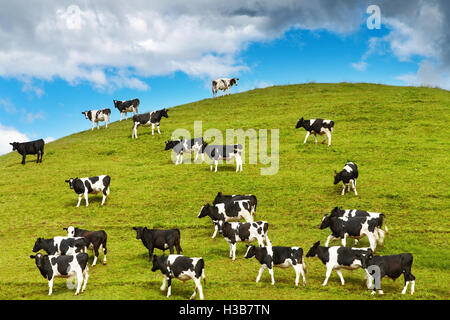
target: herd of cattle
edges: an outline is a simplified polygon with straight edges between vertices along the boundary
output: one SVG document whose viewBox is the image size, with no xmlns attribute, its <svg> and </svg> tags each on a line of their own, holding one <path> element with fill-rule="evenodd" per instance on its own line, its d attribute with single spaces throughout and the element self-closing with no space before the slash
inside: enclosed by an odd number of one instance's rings
<svg viewBox="0 0 450 320">
<path fill-rule="evenodd" d="M 402 294 L 406 293 L 409 284 L 411 284 L 411 294 L 414 294 L 415 278 L 411 272 L 413 258 L 410 253 L 385 256 L 374 256 L 377 245 L 382 245 L 388 229 L 384 222 L 385 214 L 358 210 L 346 210 L 336 207 L 322 218 L 320 229 L 330 228 L 331 232 L 323 247 L 318 240 L 304 256 L 302 247 L 273 246 L 268 236 L 270 224 L 266 221 L 254 221 L 258 198 L 254 195 L 223 195 L 220 191 L 211 204 L 207 203 L 201 207 L 198 218 L 209 216 L 214 226 L 213 239 L 218 231 L 229 244 L 229 257 L 234 261 L 236 257 L 236 243 L 247 243 L 244 257 L 248 259 L 254 257 L 261 265 L 255 282 L 260 282 L 263 271 L 268 268 L 272 285 L 275 284 L 273 267 L 286 268 L 292 267 L 295 271 L 295 286 L 298 286 L 300 274 L 306 286 L 306 269 L 305 258 L 317 257 L 326 267 L 326 275 L 322 286 L 326 285 L 333 269 L 336 270 L 343 286 L 345 282 L 340 269 L 354 270 L 362 267 L 366 271 L 367 287 L 375 293 L 383 294 L 380 284 L 381 278 L 387 276 L 395 280 L 403 274 L 405 282 Z M 32 250 L 37 255 L 31 255 L 42 275 L 49 283 L 49 295 L 52 294 L 53 278 L 76 276 L 77 282 L 76 295 L 85 290 L 89 276 L 87 249 L 94 250 L 94 259 L 91 266 L 95 266 L 101 250 L 103 250 L 103 264 L 106 264 L 107 244 L 107 235 L 104 230 L 90 231 L 70 226 L 62 229 L 67 230 L 67 236 L 59 236 L 49 239 L 38 238 Z M 140 226 L 131 228 L 136 232 L 136 239 L 140 239 L 148 251 L 153 273 L 159 269 L 163 275 L 162 291 L 167 290 L 167 297 L 171 296 L 171 280 L 175 278 L 184 281 L 193 279 L 195 283 L 194 294 L 189 298 L 193 299 L 198 291 L 200 299 L 204 299 L 201 278 L 205 282 L 205 263 L 202 257 L 190 257 L 182 255 L 181 240 L 181 233 L 179 229 L 164 230 L 152 229 Z M 211 160 L 211 170 L 214 163 L 216 172 L 219 159 L 236 159 L 236 171 L 242 171 L 241 145 L 209 145 L 201 137 L 188 140 L 184 139 L 165 141 L 165 150 L 173 150 L 177 156 L 175 165 L 183 163 L 183 154 L 195 152 L 195 161 L 201 153 L 203 162 L 205 152 Z M 156 124 L 159 133 L 159 124 L 162 117 L 168 118 L 167 108 L 138 115 L 139 99 L 125 101 L 113 101 L 116 108 L 127 118 L 127 112 L 134 112 L 132 137 L 137 138 L 137 126 L 152 126 L 152 135 Z M 104 205 L 112 178 L 106 174 L 94 177 L 80 178 L 71 178 L 66 181 L 78 196 L 77 208 L 84 197 L 88 207 L 88 194 L 101 192 L 103 196 L 101 205 Z M 330 147 L 334 121 L 321 119 L 306 120 L 302 118 L 297 121 L 296 128 L 304 127 L 307 132 L 304 143 L 312 133 L 317 144 L 317 134 L 322 135 L 326 134 Z M 358 177 L 358 169 L 356 163 L 348 162 L 341 171 L 334 174 L 334 184 L 343 183 L 342 196 L 352 188 L 356 196 L 356 181 Z M 42 162 L 44 143 L 43 139 L 30 142 L 10 144 L 23 156 L 22 165 L 27 154 L 38 154 L 38 162 Z M 110 109 L 84 111 L 85 118 L 92 121 L 92 131 L 96 122 L 106 121 L 106 128 L 111 113 Z M 233 85 L 237 85 L 237 78 L 232 79 L 218 79 L 213 81 L 213 95 L 217 96 L 217 90 L 227 91 Z M 346 238 L 354 238 L 356 245 L 361 237 L 368 237 L 369 247 L 346 247 Z M 330 240 L 341 239 L 342 246 L 329 246 Z M 163 256 L 154 255 L 154 248 L 163 250 Z M 166 256 L 164 250 L 170 250 L 170 255 Z M 40 249 L 46 251 L 46 255 L 39 253 Z M 258 242 L 258 246 L 248 244 Z"/>
</svg>

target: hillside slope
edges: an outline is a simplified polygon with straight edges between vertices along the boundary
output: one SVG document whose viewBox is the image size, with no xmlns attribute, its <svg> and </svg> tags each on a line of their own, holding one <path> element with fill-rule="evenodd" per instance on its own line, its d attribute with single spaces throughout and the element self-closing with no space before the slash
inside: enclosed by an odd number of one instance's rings
<svg viewBox="0 0 450 320">
<path fill-rule="evenodd" d="M 161 272 L 152 273 L 147 251 L 132 229 L 134 225 L 161 228 L 178 227 L 181 231 L 181 245 L 185 255 L 205 258 L 207 282 L 204 291 L 205 299 L 448 299 L 450 290 L 449 234 L 450 182 L 449 142 L 450 92 L 438 89 L 343 83 L 339 84 L 311 84 L 270 87 L 213 99 L 207 99 L 169 109 L 169 118 L 161 121 L 161 135 L 151 136 L 151 128 L 138 128 L 138 140 L 131 140 L 132 120 L 112 123 L 109 128 L 91 131 L 88 120 L 83 131 L 47 144 L 42 164 L 35 164 L 35 156 L 28 156 L 26 165 L 22 167 L 20 155 L 15 152 L 0 157 L 0 243 L 3 252 L 0 256 L 0 299 L 47 299 L 47 281 L 43 279 L 29 255 L 37 237 L 47 238 L 65 234 L 61 228 L 71 225 L 91 230 L 104 229 L 108 234 L 108 264 L 92 266 L 86 292 L 77 297 L 66 286 L 65 280 L 56 278 L 51 299 L 166 299 L 159 289 L 162 279 Z M 336 206 L 386 213 L 389 230 L 384 247 L 378 247 L 377 254 L 414 253 L 413 272 L 416 277 L 416 295 L 400 295 L 404 278 L 395 281 L 383 280 L 384 297 L 372 297 L 363 282 L 364 271 L 342 271 L 347 284 L 342 287 L 334 271 L 325 289 L 321 285 L 325 276 L 325 268 L 317 258 L 307 259 L 307 286 L 294 288 L 295 275 L 292 269 L 275 269 L 275 286 L 271 286 L 268 271 L 264 273 L 259 284 L 254 283 L 260 266 L 256 259 L 244 260 L 245 245 L 238 244 L 236 262 L 228 258 L 229 247 L 220 234 L 212 241 L 213 226 L 209 218 L 198 219 L 197 215 L 204 204 L 211 203 L 218 191 L 228 194 L 254 194 L 258 197 L 257 219 L 269 221 L 269 237 L 274 245 L 301 246 L 306 253 L 315 241 L 325 242 L 330 230 L 318 230 L 322 216 Z M 202 120 L 203 131 L 211 128 L 226 129 L 279 129 L 279 172 L 274 175 L 260 175 L 260 169 L 266 165 L 244 163 L 242 173 L 234 173 L 235 165 L 219 165 L 217 173 L 211 173 L 208 164 L 173 165 L 169 151 L 164 151 L 164 143 L 175 129 L 184 128 L 193 133 L 194 121 Z M 89 195 L 90 206 L 76 208 L 77 198 L 64 179 L 100 175 L 111 175 L 111 193 L 104 207 L 100 206 L 101 196 Z M 312 136 L 304 146 L 305 129 L 294 129 L 298 118 L 332 118 L 336 123 L 331 147 L 315 143 Z M 359 165 L 358 197 L 351 193 L 340 196 L 341 186 L 333 186 L 333 170 L 341 170 L 348 159 Z M 194 282 L 183 284 L 177 280 L 172 285 L 172 299 L 187 299 L 193 292 Z M 369 246 L 366 237 L 357 246 Z"/>
</svg>

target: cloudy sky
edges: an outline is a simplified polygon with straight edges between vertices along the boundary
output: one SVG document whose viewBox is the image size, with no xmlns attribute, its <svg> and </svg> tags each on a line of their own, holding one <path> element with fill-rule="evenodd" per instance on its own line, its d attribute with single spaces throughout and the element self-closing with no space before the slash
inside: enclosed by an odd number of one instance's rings
<svg viewBox="0 0 450 320">
<path fill-rule="evenodd" d="M 240 77 L 239 86 L 231 92 L 239 92 L 265 86 L 311 82 L 367 82 L 397 85 L 425 85 L 450 89 L 450 1 L 444 0 L 311 0 L 194 1 L 174 0 L 169 1 L 69 0 L 48 1 L 26 0 L 0 0 L 0 154 L 11 151 L 9 142 L 44 138 L 48 141 L 90 128 L 90 123 L 81 116 L 81 111 L 108 107 L 112 109 L 112 120 L 119 120 L 119 114 L 112 104 L 112 100 L 141 99 L 140 112 L 144 112 L 211 97 L 210 80 L 217 77 Z M 381 20 L 380 28 L 372 28 L 376 11 L 368 10 L 371 5 L 379 6 Z"/>
</svg>

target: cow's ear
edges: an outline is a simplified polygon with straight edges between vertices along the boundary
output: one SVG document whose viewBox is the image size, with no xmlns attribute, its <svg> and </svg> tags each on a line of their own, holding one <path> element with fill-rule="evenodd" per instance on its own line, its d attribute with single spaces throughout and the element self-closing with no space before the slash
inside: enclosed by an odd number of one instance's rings
<svg viewBox="0 0 450 320">
<path fill-rule="evenodd" d="M 64 228 L 62 229 L 67 231 L 68 229 L 69 228 Z"/>
<path fill-rule="evenodd" d="M 37 256 L 34 255 L 30 255 L 30 258 L 33 259 Z"/>
<path fill-rule="evenodd" d="M 136 227 L 132 227 L 133 230 L 137 230 L 137 228 Z"/>
<path fill-rule="evenodd" d="M 143 228 L 144 231 L 149 229 L 146 227 Z"/>
</svg>

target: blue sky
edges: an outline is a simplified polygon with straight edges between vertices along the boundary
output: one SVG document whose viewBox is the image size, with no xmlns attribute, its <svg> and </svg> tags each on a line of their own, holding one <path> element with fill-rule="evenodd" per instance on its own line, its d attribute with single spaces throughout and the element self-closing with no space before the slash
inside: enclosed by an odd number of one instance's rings
<svg viewBox="0 0 450 320">
<path fill-rule="evenodd" d="M 146 7 L 157 19 L 159 11 L 174 14 L 174 25 L 178 26 L 177 19 L 187 22 L 186 44 L 182 32 L 177 36 L 177 27 L 170 31 L 171 23 L 164 20 L 158 25 L 144 19 L 125 22 L 144 36 L 134 39 L 138 45 L 130 46 L 124 53 L 114 47 L 106 51 L 92 36 L 83 39 L 90 28 L 102 31 L 104 37 L 108 37 L 109 27 L 91 23 L 90 19 L 116 14 L 110 7 L 91 8 L 76 1 L 65 1 L 59 6 L 46 8 L 47 17 L 33 28 L 43 32 L 52 26 L 45 23 L 53 14 L 62 19 L 62 26 L 52 31 L 59 36 L 53 39 L 39 35 L 29 41 L 32 45 L 23 47 L 8 39 L 1 39 L 2 28 L 20 29 L 27 25 L 0 25 L 0 39 L 6 43 L 0 54 L 0 122 L 0 154 L 10 152 L 9 139 L 20 140 L 45 138 L 49 141 L 90 128 L 90 124 L 80 112 L 87 110 L 109 107 L 112 111 L 112 121 L 119 120 L 120 114 L 113 106 L 112 100 L 141 99 L 140 112 L 150 111 L 163 107 L 170 107 L 211 97 L 210 81 L 217 76 L 239 77 L 239 85 L 231 90 L 235 93 L 266 86 L 312 82 L 365 82 L 398 85 L 436 85 L 449 89 L 448 72 L 432 73 L 437 69 L 446 71 L 447 65 L 440 67 L 446 59 L 445 51 L 432 41 L 426 50 L 423 44 L 434 39 L 420 25 L 421 20 L 429 20 L 430 15 L 443 15 L 439 0 L 430 7 L 423 7 L 411 15 L 417 14 L 415 25 L 407 25 L 408 17 L 396 16 L 395 10 L 391 8 L 379 29 L 368 30 L 366 20 L 370 15 L 365 12 L 366 4 L 362 2 L 357 6 L 335 12 L 318 7 L 310 8 L 318 16 L 303 23 L 294 19 L 283 24 L 271 17 L 284 13 L 288 8 L 268 6 L 262 13 L 251 12 L 248 16 L 217 13 L 218 17 L 229 24 L 229 29 L 205 30 L 195 14 L 187 20 L 188 12 L 177 15 L 172 8 Z M 145 38 L 143 31 L 151 33 L 158 29 L 164 37 Z M 325 25 L 320 21 L 323 14 L 330 15 L 330 20 Z M 84 48 L 84 39 L 96 42 Z M 203 34 L 209 32 L 215 41 L 204 38 Z M 78 39 L 80 44 L 75 46 L 70 39 Z M 301 6 L 297 9 L 301 16 L 305 8 Z M 237 5 L 236 10 L 251 10 Z M 77 19 L 66 17 L 74 12 Z M 25 12 L 23 20 L 32 19 Z M 385 8 L 380 4 L 382 19 Z M 46 50 L 49 45 L 56 47 L 51 51 Z M 441 24 L 431 29 L 440 31 Z M 107 38 L 104 45 L 109 48 Z M 130 50 L 133 57 L 129 61 Z"/>
</svg>

